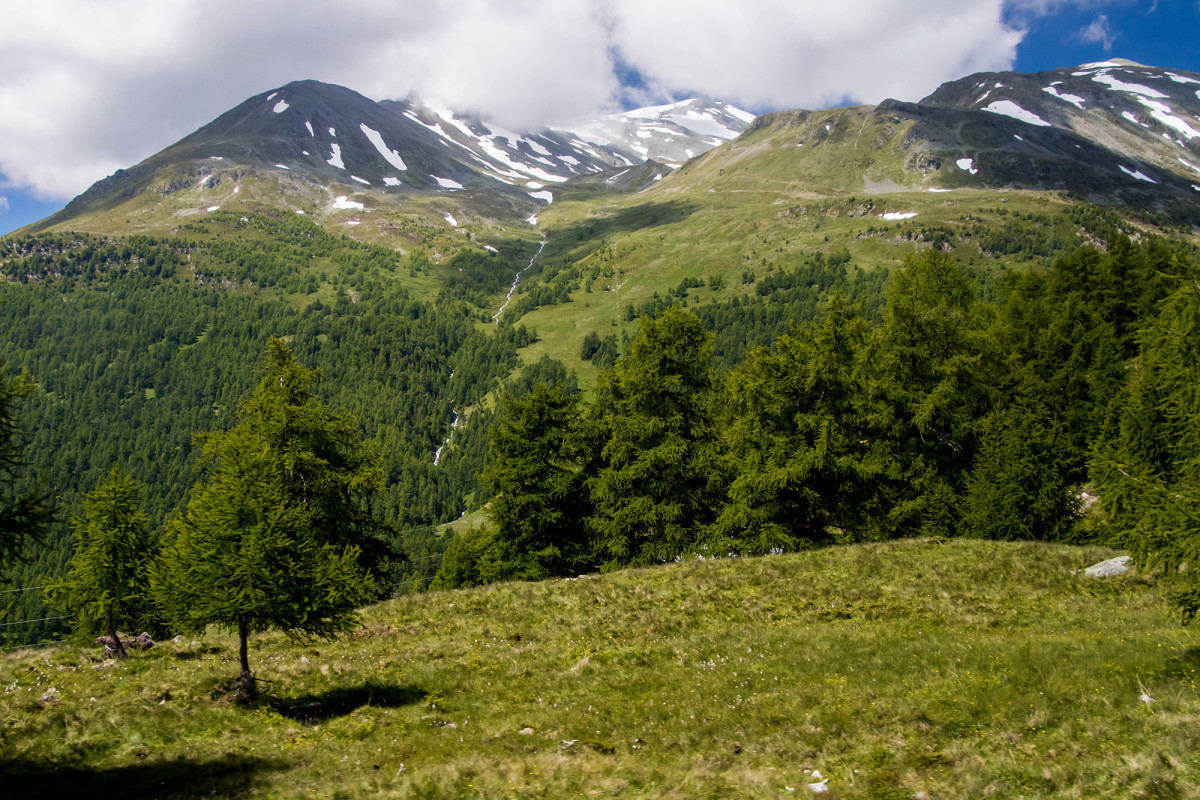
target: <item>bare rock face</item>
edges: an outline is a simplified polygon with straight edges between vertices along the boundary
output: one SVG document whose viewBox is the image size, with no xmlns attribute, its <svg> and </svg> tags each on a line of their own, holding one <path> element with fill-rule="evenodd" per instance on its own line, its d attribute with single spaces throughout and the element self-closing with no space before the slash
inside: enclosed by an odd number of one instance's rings
<svg viewBox="0 0 1200 800">
<path fill-rule="evenodd" d="M 1128 563 L 1132 558 L 1128 556 L 1121 556 L 1103 561 L 1089 567 L 1084 571 L 1087 576 L 1098 578 L 1109 577 L 1123 574 L 1129 571 Z"/>
</svg>

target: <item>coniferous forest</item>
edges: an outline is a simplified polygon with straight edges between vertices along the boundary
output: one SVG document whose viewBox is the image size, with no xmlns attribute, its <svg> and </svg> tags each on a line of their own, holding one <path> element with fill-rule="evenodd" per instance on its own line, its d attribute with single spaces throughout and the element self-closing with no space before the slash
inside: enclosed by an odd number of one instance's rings
<svg viewBox="0 0 1200 800">
<path fill-rule="evenodd" d="M 431 265 L 331 235 L 302 220 L 225 220 L 270 235 L 211 239 L 202 236 L 107 238 L 58 234 L 5 240 L 1 247 L 4 370 L 30 391 L 11 400 L 19 445 L 7 489 L 12 497 L 56 498 L 54 520 L 22 555 L 8 558 L 9 641 L 38 641 L 65 631 L 69 620 L 45 605 L 41 584 L 66 577 L 96 487 L 113 490 L 113 469 L 136 486 L 155 546 L 174 546 L 186 530 L 203 530 L 230 461 L 253 475 L 262 466 L 236 447 L 211 444 L 242 426 L 266 364 L 281 347 L 310 378 L 305 389 L 345 421 L 344 438 L 364 443 L 378 462 L 368 490 L 345 493 L 340 519 L 360 514 L 378 551 L 359 541 L 365 592 L 348 592 L 346 603 L 371 596 L 553 577 L 684 559 L 758 554 L 910 536 L 1045 540 L 1118 544 L 1148 561 L 1178 568 L 1196 555 L 1199 269 L 1194 254 L 1182 246 L 1112 230 L 1090 245 L 1065 247 L 1024 269 L 997 270 L 963 262 L 935 247 L 910 256 L 898 268 L 861 269 L 844 256 L 816 253 L 760 278 L 744 295 L 686 309 L 690 285 L 626 312 L 639 325 L 634 336 L 588 336 L 581 356 L 602 369 L 586 394 L 569 368 L 547 358 L 520 368 L 518 352 L 538 335 L 510 322 L 484 326 L 483 300 L 504 284 L 468 258 L 434 300 L 413 297 L 395 277 Z M 559 303 L 562 273 L 549 269 L 522 290 L 519 304 Z M 489 522 L 452 536 L 435 534 L 435 526 L 487 505 Z M 1200 588 L 1182 579 L 1175 598 L 1188 619 L 1200 608 Z M 75 617 L 75 626 L 99 633 L 106 623 L 100 611 Z M 147 626 L 178 618 L 149 600 Z M 328 534 L 312 547 L 350 546 Z M 291 488 L 263 489 L 281 503 Z"/>
</svg>

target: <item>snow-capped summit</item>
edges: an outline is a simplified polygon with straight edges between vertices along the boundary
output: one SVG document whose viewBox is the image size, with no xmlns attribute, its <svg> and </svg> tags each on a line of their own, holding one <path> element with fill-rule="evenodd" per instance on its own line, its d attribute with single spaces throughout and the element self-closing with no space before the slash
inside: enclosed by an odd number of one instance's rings
<svg viewBox="0 0 1200 800">
<path fill-rule="evenodd" d="M 626 156 L 632 164 L 650 159 L 675 167 L 700 154 L 739 135 L 754 119 L 754 115 L 726 103 L 695 98 L 670 104 L 649 107 L 552 126 L 552 130 L 572 137 L 575 142 L 612 150 Z"/>
<path fill-rule="evenodd" d="M 153 186 L 167 192 L 174 185 L 190 185 L 189 174 L 216 182 L 210 171 L 248 169 L 315 185 L 344 184 L 356 191 L 443 193 L 464 191 L 508 198 L 520 212 L 525 204 L 549 202 L 555 184 L 657 160 L 675 166 L 737 135 L 754 117 L 730 105 L 696 99 L 592 119 L 538 131 L 517 132 L 415 95 L 405 99 L 378 102 L 345 88 L 306 79 L 256 95 L 159 153 L 96 184 L 55 217 L 67 218 L 87 208 L 120 201 Z M 161 169 L 183 170 L 182 174 L 164 179 Z"/>
</svg>

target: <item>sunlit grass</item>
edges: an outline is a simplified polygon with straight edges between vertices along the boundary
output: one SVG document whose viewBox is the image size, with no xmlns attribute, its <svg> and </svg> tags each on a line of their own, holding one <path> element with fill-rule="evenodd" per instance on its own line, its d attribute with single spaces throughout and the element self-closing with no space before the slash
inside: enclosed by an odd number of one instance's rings
<svg viewBox="0 0 1200 800">
<path fill-rule="evenodd" d="M 813 769 L 829 780 L 827 797 L 877 798 L 1096 797 L 1188 797 L 1199 792 L 1195 635 L 1180 626 L 1154 584 L 1134 576 L 1098 581 L 1074 573 L 1110 552 L 1035 544 L 909 541 L 778 556 L 674 564 L 595 577 L 408 597 L 366 609 L 360 631 L 330 644 L 295 645 L 274 634 L 255 639 L 251 660 L 272 698 L 259 708 L 240 707 L 227 692 L 236 673 L 235 641 L 219 636 L 167 644 L 121 664 L 100 665 L 92 651 L 69 648 L 15 654 L 0 662 L 3 785 L 24 797 L 112 780 L 155 782 L 165 797 L 217 793 L 281 797 L 593 797 L 775 797 L 809 793 Z"/>
</svg>

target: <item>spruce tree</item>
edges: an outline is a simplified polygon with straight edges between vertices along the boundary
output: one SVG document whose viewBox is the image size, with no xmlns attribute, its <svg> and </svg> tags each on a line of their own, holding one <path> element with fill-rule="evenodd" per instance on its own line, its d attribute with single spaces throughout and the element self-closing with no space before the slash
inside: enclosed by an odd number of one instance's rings
<svg viewBox="0 0 1200 800">
<path fill-rule="evenodd" d="M 499 422 L 492 432 L 492 461 L 481 477 L 481 483 L 491 494 L 492 542 L 481 563 L 483 583 L 502 579 L 535 580 L 567 574 L 587 565 L 588 554 L 583 522 L 590 509 L 584 484 L 589 451 L 581 435 L 582 418 L 578 395 L 545 383 L 536 385 L 525 398 L 506 396 Z"/>
<path fill-rule="evenodd" d="M 797 327 L 769 348 L 759 348 L 726 380 L 724 438 L 735 460 L 736 472 L 714 530 L 730 540 L 730 546 L 754 554 L 806 545 L 875 537 L 893 494 L 900 469 L 893 444 L 887 438 L 888 408 L 869 394 L 873 337 L 865 321 L 847 313 L 840 298 L 835 296 L 820 324 Z"/>
<path fill-rule="evenodd" d="M 361 441 L 349 417 L 332 412 L 310 389 L 320 374 L 299 364 L 285 342 L 274 337 L 268 339 L 261 380 L 252 395 L 240 406 L 241 423 L 231 432 L 206 434 L 198 437 L 206 447 L 206 454 L 222 450 L 221 438 L 255 437 L 278 461 L 283 489 L 292 503 L 305 508 L 310 517 L 310 524 L 319 541 L 341 546 L 352 545 L 359 549 L 361 566 L 376 574 L 386 569 L 389 558 L 396 556 L 387 528 L 368 512 L 365 501 L 382 485 L 382 466 L 375 452 Z"/>
<path fill-rule="evenodd" d="M 1200 389 L 1200 276 L 1194 269 L 1161 305 L 1157 320 L 1139 329 L 1139 358 L 1130 366 L 1133 375 L 1122 398 L 1117 402 L 1090 465 L 1103 505 L 1117 532 L 1116 543 L 1127 547 L 1142 568 L 1160 568 L 1186 625 L 1200 612 Z"/>
</svg>

